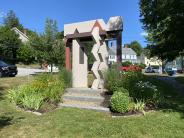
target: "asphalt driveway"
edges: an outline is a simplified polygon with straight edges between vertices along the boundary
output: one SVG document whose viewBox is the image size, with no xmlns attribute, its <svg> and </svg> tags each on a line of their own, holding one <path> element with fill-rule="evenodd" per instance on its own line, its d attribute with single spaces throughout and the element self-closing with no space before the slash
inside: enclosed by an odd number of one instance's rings
<svg viewBox="0 0 184 138">
<path fill-rule="evenodd" d="M 48 72 L 48 70 L 39 69 L 35 69 L 23 68 L 18 68 L 18 74 L 15 76 L 25 76 L 32 75 L 44 72 Z"/>
</svg>

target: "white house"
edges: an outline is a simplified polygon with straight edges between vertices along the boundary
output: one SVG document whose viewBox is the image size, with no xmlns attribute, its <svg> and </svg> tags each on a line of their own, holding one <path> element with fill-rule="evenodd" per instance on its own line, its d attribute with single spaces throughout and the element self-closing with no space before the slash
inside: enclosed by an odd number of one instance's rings
<svg viewBox="0 0 184 138">
<path fill-rule="evenodd" d="M 137 55 L 135 51 L 133 49 L 129 48 L 122 48 L 122 62 L 128 61 L 132 63 L 137 63 Z"/>
<path fill-rule="evenodd" d="M 24 43 L 28 42 L 29 40 L 29 39 L 26 34 L 22 32 L 18 29 L 15 27 L 13 27 L 12 30 L 16 32 L 15 33 L 19 35 L 19 39 Z"/>
<path fill-rule="evenodd" d="M 132 63 L 137 63 L 137 55 L 135 51 L 133 49 L 129 48 L 122 48 L 122 62 L 129 61 Z M 109 60 L 108 58 L 109 64 L 111 64 L 117 61 L 116 50 L 115 48 L 109 48 Z"/>
<path fill-rule="evenodd" d="M 150 66 L 162 66 L 162 61 L 157 57 L 156 56 L 154 57 L 149 58 L 147 57 L 143 54 L 142 54 L 138 57 L 137 58 L 137 63 L 142 63 L 146 65 L 147 67 Z"/>
</svg>

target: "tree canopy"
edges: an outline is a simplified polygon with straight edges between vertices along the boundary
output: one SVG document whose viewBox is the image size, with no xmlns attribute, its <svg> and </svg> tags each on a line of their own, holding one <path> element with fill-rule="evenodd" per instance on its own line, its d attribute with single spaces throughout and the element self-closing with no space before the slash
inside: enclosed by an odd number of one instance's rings
<svg viewBox="0 0 184 138">
<path fill-rule="evenodd" d="M 64 52 L 65 52 L 64 48 L 64 44 L 62 39 L 62 32 L 58 32 L 57 26 L 57 22 L 51 19 L 46 19 L 45 30 L 43 34 L 39 35 L 37 35 L 33 36 L 30 40 L 30 45 L 34 48 L 37 59 L 40 63 L 46 62 L 51 65 L 51 69 L 53 65 L 54 64 L 60 66 L 64 66 Z"/>
<path fill-rule="evenodd" d="M 136 41 L 131 42 L 128 46 L 130 48 L 131 48 L 136 52 L 137 56 L 140 56 L 143 50 L 140 43 Z"/>
<path fill-rule="evenodd" d="M 4 17 L 4 22 L 5 26 L 9 27 L 10 28 L 16 27 L 17 28 L 22 31 L 23 31 L 23 26 L 20 24 L 18 16 L 17 18 L 16 15 L 13 10 L 11 10 L 6 14 L 8 15 Z"/>
<path fill-rule="evenodd" d="M 16 59 L 17 57 L 17 51 L 18 49 L 21 45 L 22 44 L 20 38 L 19 40 L 19 36 L 13 31 L 6 26 L 1 26 L 0 29 L 0 57 L 6 60 L 7 58 L 7 60 L 11 60 L 12 61 L 13 59 L 13 63 Z"/>
<path fill-rule="evenodd" d="M 141 21 L 143 24 L 143 28 L 147 31 L 148 35 L 146 38 L 148 42 L 148 48 L 151 52 L 151 56 L 157 56 L 163 60 L 172 60 L 178 56 L 179 56 L 181 51 L 183 51 L 184 47 L 184 37 L 183 33 L 184 29 L 184 1 L 182 0 L 140 0 L 140 11 Z"/>
</svg>

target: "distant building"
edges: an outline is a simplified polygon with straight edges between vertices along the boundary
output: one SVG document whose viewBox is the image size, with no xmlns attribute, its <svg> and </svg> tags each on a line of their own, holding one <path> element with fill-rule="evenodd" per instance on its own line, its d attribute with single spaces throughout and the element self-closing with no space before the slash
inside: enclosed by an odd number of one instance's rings
<svg viewBox="0 0 184 138">
<path fill-rule="evenodd" d="M 137 63 L 137 55 L 135 51 L 133 49 L 129 48 L 122 48 L 122 62 L 128 61 L 132 63 Z M 115 63 L 117 61 L 116 50 L 115 48 L 109 48 L 109 61 L 108 59 L 109 63 L 110 64 Z"/>
<path fill-rule="evenodd" d="M 14 30 L 16 34 L 20 35 L 19 36 L 19 39 L 24 43 L 28 42 L 29 40 L 29 39 L 26 34 L 26 32 L 24 32 L 24 33 L 20 31 L 20 30 L 15 27 L 13 27 L 12 30 Z"/>
<path fill-rule="evenodd" d="M 122 48 L 122 62 L 128 61 L 132 63 L 137 63 L 137 55 L 135 51 L 133 49 L 129 48 Z"/>
<path fill-rule="evenodd" d="M 159 59 L 157 58 L 159 57 L 155 57 L 149 58 L 143 55 L 142 55 L 138 57 L 138 63 L 142 63 L 146 65 L 147 67 L 150 66 L 162 66 L 162 61 Z"/>
</svg>

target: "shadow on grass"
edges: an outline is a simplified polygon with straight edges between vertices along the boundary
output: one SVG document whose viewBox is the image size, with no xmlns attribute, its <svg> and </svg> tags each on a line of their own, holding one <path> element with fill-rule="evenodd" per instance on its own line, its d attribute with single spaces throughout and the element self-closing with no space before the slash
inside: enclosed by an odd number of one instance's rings
<svg viewBox="0 0 184 138">
<path fill-rule="evenodd" d="M 157 78 L 159 77 L 155 76 L 146 76 L 146 78 L 145 79 L 153 83 L 153 84 L 157 86 L 160 91 L 161 95 L 162 93 L 163 99 L 161 100 L 161 104 L 159 105 L 159 109 L 157 110 L 162 110 L 164 112 L 178 112 L 181 116 L 182 119 L 184 119 L 184 97 L 183 93 L 180 93 L 174 86 L 169 83 L 163 80 Z"/>
<path fill-rule="evenodd" d="M 0 129 L 4 127 L 12 124 L 13 117 L 12 116 L 8 117 L 10 116 L 0 116 Z"/>
<path fill-rule="evenodd" d="M 178 112 L 181 116 L 182 119 L 184 119 L 184 98 L 178 97 L 174 97 L 176 98 L 169 98 L 165 99 L 165 100 L 159 107 L 159 109 L 163 111 L 164 112 Z"/>
<path fill-rule="evenodd" d="M 0 86 L 0 100 L 3 100 L 4 99 L 3 95 L 4 97 L 3 91 L 7 88 Z"/>
<path fill-rule="evenodd" d="M 16 118 L 10 115 L 8 115 L 12 113 L 7 113 L 5 114 L 0 116 L 0 129 L 2 129 L 2 128 L 13 124 L 19 122 L 23 119 L 24 119 L 24 117 L 20 117 Z"/>
</svg>

